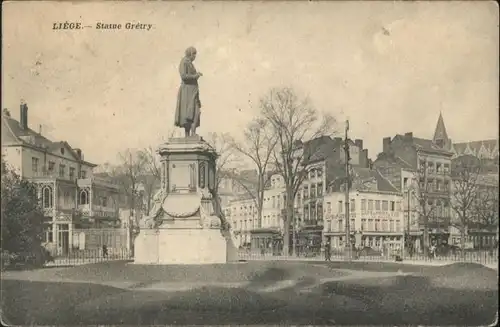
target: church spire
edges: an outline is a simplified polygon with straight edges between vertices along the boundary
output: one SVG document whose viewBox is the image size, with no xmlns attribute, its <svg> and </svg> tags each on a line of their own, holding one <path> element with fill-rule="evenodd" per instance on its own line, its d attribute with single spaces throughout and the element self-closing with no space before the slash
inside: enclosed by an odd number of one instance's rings
<svg viewBox="0 0 500 327">
<path fill-rule="evenodd" d="M 444 123 L 444 120 L 442 116 L 442 113 L 440 112 L 433 139 L 433 143 L 441 147 L 447 147 L 450 140 L 449 140 Z"/>
</svg>

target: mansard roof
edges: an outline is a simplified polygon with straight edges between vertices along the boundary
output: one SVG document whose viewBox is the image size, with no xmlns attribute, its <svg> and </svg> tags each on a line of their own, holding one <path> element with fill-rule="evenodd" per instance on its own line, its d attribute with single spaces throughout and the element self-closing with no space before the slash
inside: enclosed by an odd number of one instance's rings
<svg viewBox="0 0 500 327">
<path fill-rule="evenodd" d="M 2 145 L 26 145 L 37 148 L 43 151 L 47 151 L 51 152 L 56 149 L 64 147 L 71 153 L 75 160 L 79 160 L 78 156 L 74 148 L 73 148 L 65 141 L 52 141 L 28 127 L 29 128 L 24 129 L 17 120 L 6 114 L 2 114 Z M 98 166 L 94 164 L 83 160 L 82 161 L 91 166 Z"/>
</svg>

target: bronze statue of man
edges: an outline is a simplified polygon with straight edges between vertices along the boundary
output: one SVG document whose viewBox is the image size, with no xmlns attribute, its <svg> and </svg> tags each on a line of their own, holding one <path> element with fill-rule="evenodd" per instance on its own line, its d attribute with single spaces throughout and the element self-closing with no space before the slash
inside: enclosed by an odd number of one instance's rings
<svg viewBox="0 0 500 327">
<path fill-rule="evenodd" d="M 201 105 L 198 84 L 198 78 L 202 76 L 201 72 L 197 72 L 193 64 L 197 54 L 195 47 L 190 47 L 185 51 L 185 55 L 182 59 L 179 66 L 179 71 L 181 79 L 181 84 L 178 91 L 177 104 L 175 116 L 175 126 L 178 127 L 184 128 L 185 132 L 185 137 L 192 135 L 196 135 L 196 128 L 200 126 L 200 113 Z"/>
</svg>

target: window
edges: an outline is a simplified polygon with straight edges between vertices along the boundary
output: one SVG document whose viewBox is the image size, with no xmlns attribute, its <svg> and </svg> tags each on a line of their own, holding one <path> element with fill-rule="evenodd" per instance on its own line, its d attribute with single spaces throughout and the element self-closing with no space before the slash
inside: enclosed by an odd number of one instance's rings
<svg viewBox="0 0 500 327">
<path fill-rule="evenodd" d="M 366 199 L 361 199 L 361 211 L 364 212 L 366 211 Z"/>
<path fill-rule="evenodd" d="M 304 219 L 307 220 L 309 219 L 309 205 L 307 204 L 305 205 L 304 206 L 303 211 Z"/>
<path fill-rule="evenodd" d="M 82 190 L 80 193 L 79 202 L 80 205 L 84 205 L 89 204 L 88 193 L 86 190 Z"/>
<path fill-rule="evenodd" d="M 395 201 L 390 201 L 390 211 L 395 211 L 396 210 L 395 207 Z"/>
<path fill-rule="evenodd" d="M 70 167 L 69 170 L 69 179 L 72 180 L 75 178 L 75 169 L 74 167 Z"/>
<path fill-rule="evenodd" d="M 327 214 L 331 214 L 331 202 L 327 202 L 326 204 L 327 208 L 326 207 L 327 213 Z"/>
<path fill-rule="evenodd" d="M 32 159 L 32 172 L 37 174 L 38 170 L 39 159 L 34 157 Z"/>
<path fill-rule="evenodd" d="M 388 225 L 388 220 L 384 219 L 382 222 L 382 230 L 384 231 L 388 231 L 389 226 Z"/>
<path fill-rule="evenodd" d="M 338 213 L 342 213 L 343 211 L 343 203 L 342 201 L 338 201 Z"/>
<path fill-rule="evenodd" d="M 364 231 L 366 227 L 366 219 L 361 219 L 361 231 Z"/>
<path fill-rule="evenodd" d="M 55 167 L 55 162 L 53 162 L 49 161 L 48 166 L 48 170 L 49 172 L 53 172 Z"/>
<path fill-rule="evenodd" d="M 338 231 L 340 231 L 344 230 L 344 226 L 343 219 L 339 219 L 338 222 Z"/>
<path fill-rule="evenodd" d="M 324 219 L 323 218 L 323 206 L 321 202 L 317 204 L 317 218 L 320 220 Z"/>
<path fill-rule="evenodd" d="M 375 221 L 375 231 L 380 231 L 380 221 L 381 220 L 377 219 Z"/>
<path fill-rule="evenodd" d="M 355 199 L 351 199 L 350 202 L 350 212 L 355 212 Z"/>
<path fill-rule="evenodd" d="M 355 219 L 351 219 L 350 222 L 350 230 L 352 231 L 356 229 L 355 223 Z"/>
<path fill-rule="evenodd" d="M 321 176 L 322 178 L 322 168 L 318 168 L 316 172 L 316 177 L 320 178 Z"/>
<path fill-rule="evenodd" d="M 368 231 L 373 231 L 374 229 L 374 223 L 373 219 L 369 219 L 368 222 Z"/>
<path fill-rule="evenodd" d="M 396 220 L 396 232 L 400 232 L 401 230 L 401 224 L 399 220 Z"/>
<path fill-rule="evenodd" d="M 307 185 L 303 187 L 305 188 L 304 189 L 303 193 L 304 199 L 307 199 L 309 196 L 309 189 Z"/>
<path fill-rule="evenodd" d="M 53 241 L 53 233 L 52 226 L 47 224 L 45 224 L 43 228 L 44 231 L 43 236 L 43 242 L 46 243 L 52 243 Z"/>
<path fill-rule="evenodd" d="M 65 177 L 65 167 L 66 169 L 65 165 L 61 164 L 59 166 L 59 177 Z"/>
<path fill-rule="evenodd" d="M 321 183 L 320 182 L 317 186 L 317 193 L 318 197 L 321 197 L 323 193 L 323 184 Z"/>
<path fill-rule="evenodd" d="M 388 202 L 387 200 L 383 200 L 382 203 L 382 210 L 384 211 L 388 211 Z"/>
<path fill-rule="evenodd" d="M 275 208 L 276 206 L 276 201 L 275 196 L 272 196 L 272 208 Z"/>
<path fill-rule="evenodd" d="M 373 211 L 373 200 L 368 200 L 368 211 Z"/>
<path fill-rule="evenodd" d="M 313 199 L 314 198 L 317 196 L 316 185 L 314 184 L 311 185 L 311 190 L 310 195 Z"/>
<path fill-rule="evenodd" d="M 380 211 L 381 210 L 380 201 L 381 200 L 376 200 L 375 203 L 375 209 L 376 211 Z"/>
<path fill-rule="evenodd" d="M 52 208 L 53 206 L 53 193 L 52 188 L 51 188 L 47 186 L 43 188 L 42 193 L 42 200 L 43 208 Z"/>
<path fill-rule="evenodd" d="M 101 200 L 101 206 L 106 207 L 107 207 L 108 201 L 107 197 L 102 197 Z"/>
<path fill-rule="evenodd" d="M 86 177 L 86 171 L 84 170 L 83 169 L 80 173 L 80 178 L 85 179 Z"/>
<path fill-rule="evenodd" d="M 395 227 L 394 220 L 390 220 L 390 231 L 393 232 L 395 231 Z"/>
</svg>

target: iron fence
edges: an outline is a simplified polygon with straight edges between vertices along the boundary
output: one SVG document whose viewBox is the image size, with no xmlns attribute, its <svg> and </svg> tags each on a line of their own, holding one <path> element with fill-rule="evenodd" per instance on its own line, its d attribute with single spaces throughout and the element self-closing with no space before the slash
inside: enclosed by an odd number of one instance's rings
<svg viewBox="0 0 500 327">
<path fill-rule="evenodd" d="M 498 256 L 498 250 L 493 251 L 476 251 L 465 252 L 463 255 L 459 253 L 433 256 L 429 255 L 426 256 L 422 253 L 416 253 L 411 256 L 407 255 L 401 256 L 395 253 L 383 254 L 385 253 L 358 253 L 354 251 L 351 256 L 351 260 L 380 262 L 397 261 L 409 262 L 417 264 L 419 263 L 426 264 L 444 264 L 458 262 L 478 263 L 488 265 L 498 265 L 499 261 Z M 283 255 L 279 253 L 253 251 L 239 250 L 239 260 L 300 260 L 322 261 L 326 260 L 324 252 L 307 255 Z M 330 254 L 330 261 L 342 261 L 346 260 L 346 253 L 337 251 Z"/>
<path fill-rule="evenodd" d="M 117 228 L 99 228 L 97 229 L 75 229 L 65 236 L 62 232 L 57 243 L 50 244 L 46 246 L 47 252 L 46 266 L 75 265 L 100 262 L 114 260 L 128 260 L 132 258 L 132 247 L 130 233 L 129 229 Z"/>
</svg>

